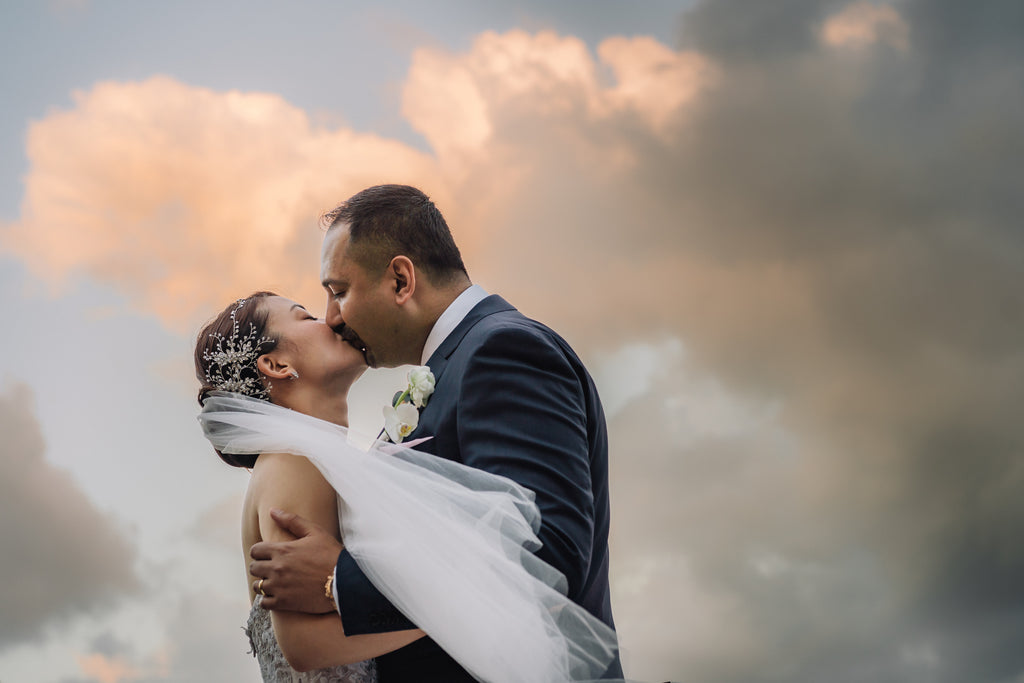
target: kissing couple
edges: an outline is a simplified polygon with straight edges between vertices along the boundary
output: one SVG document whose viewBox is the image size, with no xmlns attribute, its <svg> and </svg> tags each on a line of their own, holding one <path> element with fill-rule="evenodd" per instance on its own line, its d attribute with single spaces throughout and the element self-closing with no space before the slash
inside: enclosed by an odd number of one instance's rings
<svg viewBox="0 0 1024 683">
<path fill-rule="evenodd" d="M 242 510 L 242 530 L 252 607 L 246 630 L 265 681 L 423 682 L 540 682 L 622 679 L 609 595 L 609 503 L 606 423 L 594 383 L 576 354 L 559 335 L 471 282 L 443 215 L 423 192 L 407 185 L 381 185 L 362 190 L 325 215 L 320 276 L 328 298 L 325 319 L 317 319 L 300 304 L 266 291 L 233 302 L 198 334 L 195 355 L 203 431 L 225 463 L 252 470 Z M 348 391 L 368 367 L 394 367 L 413 364 L 409 386 L 384 408 L 386 429 L 367 451 L 348 443 Z"/>
</svg>

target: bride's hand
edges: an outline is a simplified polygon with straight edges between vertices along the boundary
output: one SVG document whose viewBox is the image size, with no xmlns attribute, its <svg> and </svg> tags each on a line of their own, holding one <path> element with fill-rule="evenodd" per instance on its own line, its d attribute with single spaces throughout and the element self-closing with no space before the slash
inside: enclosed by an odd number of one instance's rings
<svg viewBox="0 0 1024 683">
<path fill-rule="evenodd" d="M 262 606 L 268 609 L 320 614 L 336 611 L 332 601 L 325 593 L 325 583 L 329 575 L 333 574 L 338 556 L 343 547 L 336 538 L 318 525 L 298 515 L 278 510 L 271 510 L 271 516 L 280 527 L 296 537 L 292 542 L 258 542 L 251 547 L 250 554 L 254 561 L 249 564 L 250 575 L 257 577 L 253 584 L 253 590 L 264 595 Z"/>
</svg>

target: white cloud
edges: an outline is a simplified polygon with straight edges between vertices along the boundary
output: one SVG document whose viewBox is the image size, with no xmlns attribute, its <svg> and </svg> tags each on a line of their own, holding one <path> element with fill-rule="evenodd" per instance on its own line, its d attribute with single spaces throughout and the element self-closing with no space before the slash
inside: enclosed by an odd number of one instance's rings
<svg viewBox="0 0 1024 683">
<path fill-rule="evenodd" d="M 638 342 L 628 344 L 612 352 L 596 354 L 593 374 L 600 393 L 607 419 L 611 419 L 633 401 L 648 394 L 653 388 L 655 380 L 675 371 L 684 355 L 683 344 L 677 339 L 669 339 L 658 344 Z"/>
</svg>

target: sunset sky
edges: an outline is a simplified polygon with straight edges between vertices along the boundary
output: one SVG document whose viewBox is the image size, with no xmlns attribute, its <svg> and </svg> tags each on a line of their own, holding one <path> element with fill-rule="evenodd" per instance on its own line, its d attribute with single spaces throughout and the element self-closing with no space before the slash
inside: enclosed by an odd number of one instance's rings
<svg viewBox="0 0 1024 683">
<path fill-rule="evenodd" d="M 199 432 L 191 354 L 198 328 L 229 301 L 259 289 L 277 290 L 322 313 L 317 216 L 364 187 L 384 182 L 414 184 L 428 193 L 446 216 L 474 281 L 564 334 L 589 366 L 604 400 L 611 438 L 613 606 L 629 678 L 694 683 L 1024 683 L 1024 175 L 1024 4 L 1015 0 L 524 2 L 153 2 L 50 0 L 2 5 L 0 143 L 0 682 L 110 683 L 256 680 L 259 674 L 241 629 L 248 611 L 238 514 L 248 474 L 221 464 Z M 375 433 L 382 405 L 404 381 L 404 370 L 369 373 L 355 390 L 353 427 Z"/>
</svg>

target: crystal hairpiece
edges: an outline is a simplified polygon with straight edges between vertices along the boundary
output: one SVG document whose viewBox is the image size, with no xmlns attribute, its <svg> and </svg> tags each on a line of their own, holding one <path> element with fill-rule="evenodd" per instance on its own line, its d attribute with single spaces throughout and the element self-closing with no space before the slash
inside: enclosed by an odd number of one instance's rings
<svg viewBox="0 0 1024 683">
<path fill-rule="evenodd" d="M 216 340 L 216 348 L 212 351 L 208 350 L 204 352 L 202 357 L 208 364 L 205 374 L 207 382 L 216 389 L 245 395 L 268 401 L 270 384 L 264 385 L 255 366 L 263 345 L 275 340 L 264 336 L 258 338 L 255 323 L 249 322 L 249 332 L 242 336 L 236 314 L 246 303 L 248 299 L 239 299 L 230 315 L 232 322 L 232 332 L 228 338 L 216 331 L 208 336 Z M 244 376 L 245 370 L 251 367 L 253 371 L 249 376 Z"/>
</svg>

